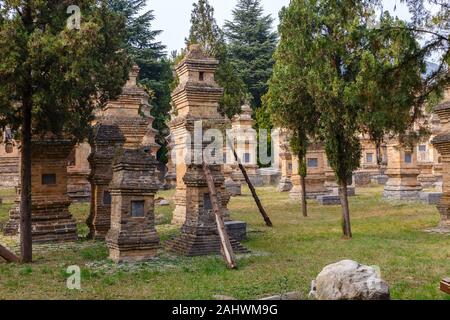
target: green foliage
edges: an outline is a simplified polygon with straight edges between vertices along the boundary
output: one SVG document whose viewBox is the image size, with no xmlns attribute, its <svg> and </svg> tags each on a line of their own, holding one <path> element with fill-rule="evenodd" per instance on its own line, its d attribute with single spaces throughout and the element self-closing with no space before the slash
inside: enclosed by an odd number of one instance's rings
<svg viewBox="0 0 450 320">
<path fill-rule="evenodd" d="M 343 224 L 344 236 L 352 238 L 347 202 L 346 185 L 360 164 L 361 152 L 360 133 L 367 133 L 379 146 L 386 133 L 405 133 L 418 112 L 416 94 L 422 90 L 421 74 L 425 71 L 423 57 L 419 53 L 420 49 L 412 31 L 402 27 L 404 23 L 391 17 L 386 12 L 375 29 L 375 10 L 364 0 L 294 0 L 281 12 L 280 43 L 275 56 L 276 62 L 267 97 L 267 102 L 272 114 L 273 121 L 292 132 L 291 146 L 299 156 L 300 175 L 306 175 L 304 160 L 309 139 L 313 137 L 324 143 L 329 164 L 333 169 L 342 193 Z"/>
<path fill-rule="evenodd" d="M 220 30 L 214 17 L 214 10 L 207 0 L 198 0 L 198 3 L 194 3 L 191 18 L 191 24 L 190 34 L 186 41 L 186 45 L 195 43 L 200 44 L 204 52 L 209 55 L 218 59 L 220 63 L 216 72 L 215 78 L 218 84 L 224 88 L 224 93 L 220 103 L 220 109 L 221 113 L 226 115 L 230 118 L 240 112 L 240 108 L 246 99 L 247 95 L 245 84 L 228 58 L 228 49 L 224 39 L 222 31 Z"/>
<path fill-rule="evenodd" d="M 168 133 L 167 121 L 169 120 L 170 102 L 170 85 L 173 80 L 172 66 L 170 61 L 165 55 L 165 46 L 155 40 L 157 36 L 161 34 L 162 30 L 152 30 L 152 23 L 155 18 L 152 10 L 141 12 L 145 9 L 147 0 L 109 0 L 110 7 L 116 12 L 125 16 L 126 20 L 126 26 L 127 40 L 126 47 L 127 51 L 134 61 L 140 68 L 139 82 L 153 97 L 151 102 L 152 108 L 151 114 L 156 118 L 153 125 L 158 132 L 157 137 L 157 141 L 162 147 L 158 155 L 158 159 L 163 162 L 167 161 L 166 137 Z"/>
<path fill-rule="evenodd" d="M 32 126 L 35 133 L 53 132 L 70 134 L 79 139 L 86 137 L 94 108 L 105 103 L 119 94 L 124 83 L 127 78 L 130 65 L 126 52 L 121 51 L 125 38 L 123 17 L 111 11 L 105 3 L 90 0 L 78 1 L 78 5 L 81 9 L 82 21 L 80 30 L 70 30 L 66 28 L 66 21 L 69 17 L 66 12 L 69 4 L 65 1 L 56 2 L 38 1 L 6 1 L 0 3 L 0 125 L 10 124 L 17 129 L 22 121 L 21 105 L 26 100 L 32 100 Z"/>
<path fill-rule="evenodd" d="M 424 70 L 424 63 L 420 57 L 413 59 L 420 49 L 413 35 L 409 30 L 400 28 L 404 23 L 391 17 L 386 13 L 382 17 L 378 28 L 370 28 L 374 23 L 374 12 L 364 1 L 346 0 L 339 1 L 317 0 L 295 0 L 281 14 L 282 22 L 280 27 L 281 41 L 280 46 L 275 56 L 277 62 L 272 80 L 268 98 L 275 122 L 294 132 L 300 125 L 313 126 L 307 130 L 301 129 L 309 134 L 315 133 L 324 141 L 329 161 L 340 183 L 346 182 L 359 165 L 361 148 L 358 136 L 361 132 L 368 132 L 374 140 L 382 139 L 386 132 L 404 132 L 412 121 L 410 111 L 415 101 L 415 92 L 421 88 L 421 74 Z"/>
<path fill-rule="evenodd" d="M 269 15 L 265 16 L 260 0 L 239 0 L 233 12 L 233 17 L 232 21 L 226 21 L 224 28 L 228 44 L 230 60 L 235 69 L 243 80 L 252 97 L 252 104 L 253 108 L 259 108 L 262 104 L 261 100 L 263 95 L 267 92 L 268 87 L 267 83 L 272 73 L 272 68 L 274 63 L 273 56 L 277 43 L 277 34 L 272 31 L 273 18 Z"/>
</svg>

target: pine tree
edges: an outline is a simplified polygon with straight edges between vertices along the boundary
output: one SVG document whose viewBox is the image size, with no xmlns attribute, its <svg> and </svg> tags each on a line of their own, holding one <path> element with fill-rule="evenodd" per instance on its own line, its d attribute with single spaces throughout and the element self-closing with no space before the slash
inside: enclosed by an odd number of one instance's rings
<svg viewBox="0 0 450 320">
<path fill-rule="evenodd" d="M 207 0 L 198 0 L 198 3 L 194 3 L 191 18 L 191 25 L 189 37 L 185 40 L 187 45 L 194 43 L 200 44 L 205 53 L 219 60 L 220 63 L 215 76 L 217 83 L 224 88 L 224 93 L 220 103 L 220 111 L 230 118 L 240 112 L 240 108 L 242 104 L 247 99 L 248 94 L 245 88 L 245 84 L 228 58 L 228 49 L 224 39 L 223 32 L 218 26 L 214 16 L 214 10 Z"/>
<path fill-rule="evenodd" d="M 299 127 L 304 124 L 315 125 L 318 137 L 324 142 L 328 160 L 335 173 L 339 187 L 343 217 L 343 231 L 345 237 L 352 238 L 347 192 L 347 185 L 352 176 L 352 172 L 359 167 L 361 151 L 361 147 L 358 135 L 370 128 L 373 132 L 392 133 L 400 133 L 406 130 L 411 122 L 411 112 L 417 93 L 422 89 L 421 76 L 424 70 L 424 61 L 418 54 L 420 48 L 412 32 L 404 28 L 405 23 L 392 18 L 386 13 L 379 23 L 382 28 L 373 28 L 375 18 L 373 9 L 363 0 L 292 0 L 288 8 L 283 11 L 280 29 L 281 35 L 281 43 L 277 52 L 274 78 L 279 81 L 272 81 L 269 98 L 277 103 L 276 108 L 284 108 L 291 109 L 277 112 L 287 128 Z M 307 115 L 307 119 L 295 115 L 299 113 Z M 379 32 L 388 28 L 396 31 L 388 32 Z M 300 110 L 309 105 L 307 113 Z"/>
<path fill-rule="evenodd" d="M 261 98 L 267 91 L 268 86 L 267 83 L 271 75 L 274 62 L 273 55 L 277 44 L 278 38 L 277 33 L 273 31 L 273 18 L 269 15 L 264 15 L 264 11 L 260 0 L 239 0 L 233 12 L 233 19 L 230 21 L 226 21 L 224 28 L 226 37 L 228 43 L 230 60 L 233 65 L 246 85 L 252 97 L 252 106 L 258 109 L 261 105 Z"/>
<path fill-rule="evenodd" d="M 123 17 L 112 12 L 104 1 L 100 2 L 92 0 L 77 1 L 82 17 L 80 29 L 67 28 L 67 3 L 59 1 L 13 1 L 5 0 L 0 2 L 0 121 L 20 130 L 21 148 L 21 221 L 20 225 L 22 262 L 32 262 L 31 215 L 31 134 L 48 133 L 71 135 L 81 140 L 87 136 L 94 109 L 101 106 L 121 93 L 122 87 L 128 77 L 130 63 L 127 54 L 122 49 L 126 38 Z"/>
<path fill-rule="evenodd" d="M 161 34 L 162 30 L 152 30 L 152 23 L 155 18 L 152 10 L 144 11 L 146 6 L 147 0 L 109 0 L 109 5 L 114 11 L 123 15 L 126 19 L 126 24 L 127 40 L 126 47 L 127 51 L 134 61 L 140 68 L 139 82 L 145 89 L 151 93 L 152 101 L 151 100 L 152 109 L 151 113 L 155 117 L 154 128 L 158 130 L 157 141 L 162 147 L 158 154 L 158 159 L 163 162 L 166 162 L 166 155 L 167 151 L 165 138 L 168 134 L 167 122 L 170 109 L 170 85 L 173 80 L 173 75 L 170 62 L 166 55 L 165 51 L 166 47 L 160 42 L 156 41 L 156 37 Z"/>
</svg>

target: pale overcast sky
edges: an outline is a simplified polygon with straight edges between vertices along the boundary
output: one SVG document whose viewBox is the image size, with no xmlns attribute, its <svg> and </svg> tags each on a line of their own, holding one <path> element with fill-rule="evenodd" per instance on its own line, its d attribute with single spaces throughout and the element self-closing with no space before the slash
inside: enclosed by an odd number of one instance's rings
<svg viewBox="0 0 450 320">
<path fill-rule="evenodd" d="M 184 47 L 184 39 L 188 36 L 190 25 L 190 18 L 192 7 L 194 0 L 148 0 L 148 8 L 154 10 L 155 20 L 153 23 L 153 29 L 163 30 L 163 32 L 158 38 L 167 48 L 168 53 L 174 50 L 178 50 Z M 235 6 L 238 0 L 209 0 L 210 4 L 215 8 L 215 17 L 220 27 L 222 27 L 225 20 L 230 20 L 232 17 L 232 10 Z M 266 14 L 270 14 L 275 18 L 274 29 L 278 24 L 278 13 L 282 7 L 288 5 L 291 0 L 261 0 Z M 400 0 L 384 0 L 384 9 L 393 12 L 396 6 L 395 14 L 406 20 L 409 16 L 408 12 L 404 5 L 400 4 Z"/>
</svg>

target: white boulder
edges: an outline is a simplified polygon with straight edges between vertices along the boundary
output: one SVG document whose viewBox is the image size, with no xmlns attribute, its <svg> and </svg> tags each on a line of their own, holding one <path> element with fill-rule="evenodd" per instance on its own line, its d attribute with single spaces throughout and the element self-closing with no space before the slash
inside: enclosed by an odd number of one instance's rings
<svg viewBox="0 0 450 320">
<path fill-rule="evenodd" d="M 325 267 L 319 274 L 314 282 L 314 286 L 312 294 L 317 300 L 390 300 L 390 295 L 389 286 L 385 281 L 381 279 L 379 270 L 373 267 L 362 265 L 357 262 L 349 260 L 345 260 Z"/>
</svg>

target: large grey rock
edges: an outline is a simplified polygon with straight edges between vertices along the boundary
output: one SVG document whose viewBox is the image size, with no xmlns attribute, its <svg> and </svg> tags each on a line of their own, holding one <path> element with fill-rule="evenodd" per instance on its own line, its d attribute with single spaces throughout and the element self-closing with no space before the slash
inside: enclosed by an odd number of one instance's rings
<svg viewBox="0 0 450 320">
<path fill-rule="evenodd" d="M 357 262 L 349 260 L 342 261 L 325 267 L 315 280 L 315 290 L 312 294 L 319 300 L 390 300 L 390 295 L 389 286 L 380 276 L 376 269 L 368 266 L 362 265 Z"/>
</svg>

